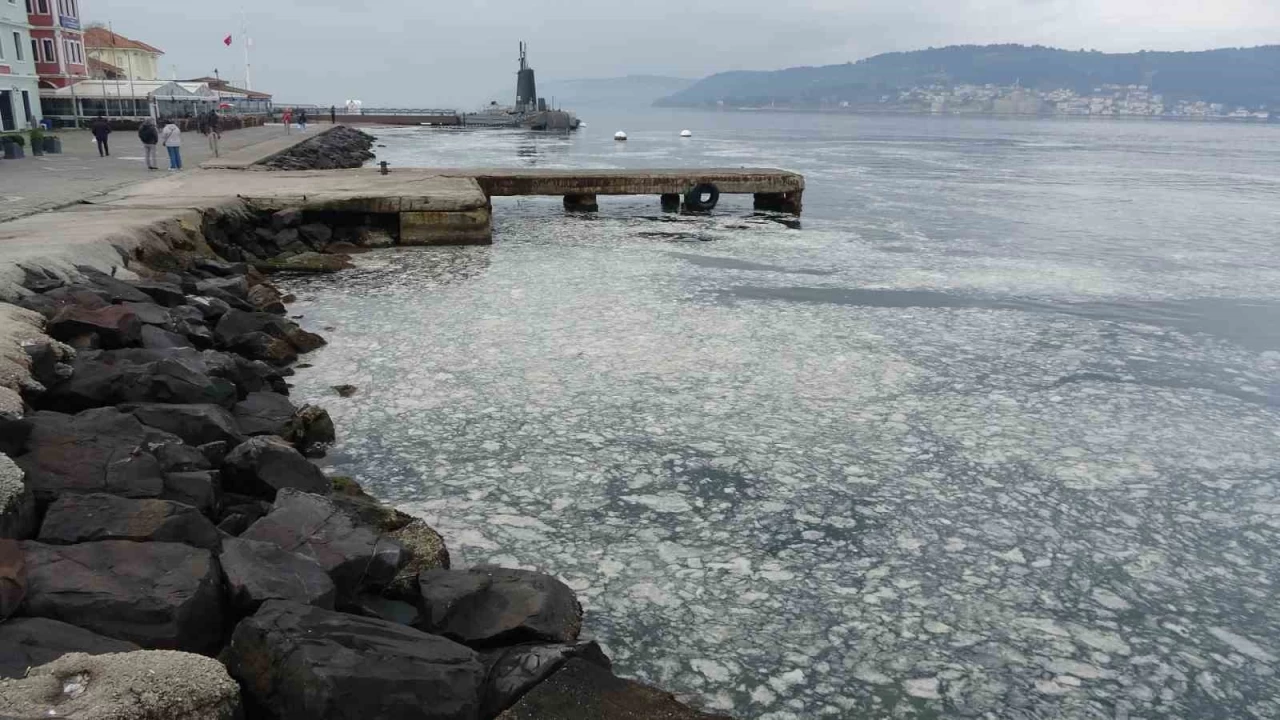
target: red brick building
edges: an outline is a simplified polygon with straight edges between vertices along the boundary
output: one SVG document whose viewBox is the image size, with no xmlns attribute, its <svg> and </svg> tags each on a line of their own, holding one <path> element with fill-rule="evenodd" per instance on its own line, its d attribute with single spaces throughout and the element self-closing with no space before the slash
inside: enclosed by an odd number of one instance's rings
<svg viewBox="0 0 1280 720">
<path fill-rule="evenodd" d="M 26 7 L 31 28 L 32 51 L 41 88 L 60 88 L 74 83 L 89 76 L 81 26 L 79 0 L 26 0 Z"/>
</svg>

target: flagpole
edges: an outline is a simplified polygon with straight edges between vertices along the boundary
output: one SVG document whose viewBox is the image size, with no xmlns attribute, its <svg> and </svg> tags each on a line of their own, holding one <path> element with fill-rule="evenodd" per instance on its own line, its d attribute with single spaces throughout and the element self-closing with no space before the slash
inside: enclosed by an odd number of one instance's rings
<svg viewBox="0 0 1280 720">
<path fill-rule="evenodd" d="M 247 17 L 242 6 L 242 42 L 244 47 L 245 69 L 245 90 L 252 90 L 251 77 L 251 69 L 249 53 L 251 42 L 248 32 Z"/>
</svg>

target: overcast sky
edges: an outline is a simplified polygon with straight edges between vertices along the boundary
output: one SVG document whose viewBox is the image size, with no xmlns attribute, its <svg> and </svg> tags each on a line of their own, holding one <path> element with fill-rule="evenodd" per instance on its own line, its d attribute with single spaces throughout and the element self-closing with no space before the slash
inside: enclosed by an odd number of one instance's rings
<svg viewBox="0 0 1280 720">
<path fill-rule="evenodd" d="M 254 88 L 273 92 L 279 102 L 340 103 L 352 97 L 373 105 L 473 107 L 498 90 L 511 95 L 518 40 L 530 43 L 530 59 L 542 81 L 641 74 L 699 77 L 721 71 L 839 63 L 883 52 L 962 43 L 1013 42 L 1110 51 L 1200 49 L 1280 43 L 1280 0 L 735 0 L 558 0 L 380 0 L 258 0 L 246 4 Z M 163 76 L 191 77 L 211 74 L 216 66 L 224 77 L 244 78 L 242 21 L 236 2 L 177 0 L 81 0 L 85 21 L 111 22 L 117 32 L 165 49 Z M 235 36 L 232 49 L 221 44 L 227 33 Z"/>
</svg>

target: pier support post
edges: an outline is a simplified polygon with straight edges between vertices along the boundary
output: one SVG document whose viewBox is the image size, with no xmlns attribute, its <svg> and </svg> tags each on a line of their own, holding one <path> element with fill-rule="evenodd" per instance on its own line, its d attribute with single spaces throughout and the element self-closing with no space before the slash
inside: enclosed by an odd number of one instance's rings
<svg viewBox="0 0 1280 720">
<path fill-rule="evenodd" d="M 677 193 L 665 193 L 660 196 L 661 200 L 661 207 L 664 212 L 679 212 L 681 205 L 681 196 Z"/>
<path fill-rule="evenodd" d="M 599 210 L 596 194 L 573 194 L 564 196 L 564 207 L 567 212 L 596 212 Z"/>
<path fill-rule="evenodd" d="M 802 209 L 802 202 L 803 190 L 779 193 L 754 193 L 754 206 L 756 210 L 788 213 L 800 216 Z"/>
</svg>

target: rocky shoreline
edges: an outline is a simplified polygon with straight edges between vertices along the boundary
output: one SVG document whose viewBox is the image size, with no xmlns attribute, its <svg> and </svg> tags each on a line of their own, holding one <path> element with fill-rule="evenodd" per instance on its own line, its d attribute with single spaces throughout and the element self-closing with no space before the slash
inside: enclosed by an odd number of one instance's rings
<svg viewBox="0 0 1280 720">
<path fill-rule="evenodd" d="M 262 167 L 272 170 L 321 170 L 358 168 L 375 157 L 371 150 L 375 138 L 361 131 L 338 125 L 261 163 Z"/>
<path fill-rule="evenodd" d="M 381 504 L 350 478 L 328 477 L 309 458 L 321 456 L 337 432 L 323 408 L 295 405 L 288 397 L 292 363 L 326 342 L 286 316 L 289 301 L 269 282 L 267 271 L 339 271 L 344 251 L 387 244 L 375 218 L 256 210 L 240 203 L 205 211 L 199 228 L 164 252 L 124 254 L 108 273 L 85 265 L 62 273 L 28 266 L 12 317 L 23 330 L 0 333 L 0 355 L 24 369 L 0 378 L 0 717 L 163 718 L 217 719 L 418 718 L 470 720 L 477 718 L 710 718 L 654 688 L 615 676 L 598 644 L 581 639 L 583 609 L 569 587 L 547 574 L 496 567 L 452 568 L 443 539 L 423 521 Z M 348 159 L 368 152 L 365 140 L 327 135 Z M 301 163 L 310 153 L 335 154 L 304 145 L 284 163 Z"/>
</svg>

